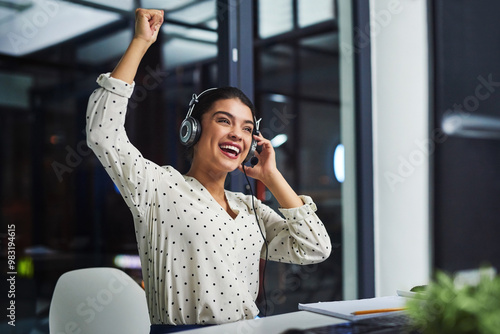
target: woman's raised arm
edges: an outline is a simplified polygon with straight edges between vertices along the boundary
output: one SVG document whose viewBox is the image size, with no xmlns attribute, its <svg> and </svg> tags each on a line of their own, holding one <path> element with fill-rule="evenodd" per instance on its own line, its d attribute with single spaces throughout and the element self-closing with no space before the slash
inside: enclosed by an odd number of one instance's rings
<svg viewBox="0 0 500 334">
<path fill-rule="evenodd" d="M 131 84 L 134 80 L 138 67 L 144 55 L 152 44 L 156 41 L 160 28 L 163 22 L 164 13 L 163 10 L 143 9 L 138 8 L 135 13 L 135 34 L 129 46 L 119 62 L 111 74 L 111 76 Z"/>
</svg>

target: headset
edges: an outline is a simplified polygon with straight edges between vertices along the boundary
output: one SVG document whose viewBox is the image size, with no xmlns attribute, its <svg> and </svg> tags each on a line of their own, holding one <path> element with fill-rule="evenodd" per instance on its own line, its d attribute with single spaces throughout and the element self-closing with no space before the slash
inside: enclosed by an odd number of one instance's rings
<svg viewBox="0 0 500 334">
<path fill-rule="evenodd" d="M 191 116 L 195 106 L 199 101 L 200 97 L 210 91 L 217 90 L 217 88 L 210 88 L 197 95 L 193 94 L 190 102 L 189 103 L 189 108 L 187 114 L 185 118 L 181 124 L 179 133 L 181 144 L 187 147 L 190 147 L 196 144 L 200 137 L 201 133 L 201 125 L 198 120 Z M 246 164 L 249 160 L 253 168 L 258 162 L 258 158 L 254 156 L 256 151 L 260 153 L 262 148 L 257 145 L 257 141 L 252 136 L 252 140 L 249 151 L 242 164 Z M 255 126 L 252 135 L 259 135 L 259 127 L 261 119 L 257 121 L 254 115 L 254 120 Z"/>
</svg>

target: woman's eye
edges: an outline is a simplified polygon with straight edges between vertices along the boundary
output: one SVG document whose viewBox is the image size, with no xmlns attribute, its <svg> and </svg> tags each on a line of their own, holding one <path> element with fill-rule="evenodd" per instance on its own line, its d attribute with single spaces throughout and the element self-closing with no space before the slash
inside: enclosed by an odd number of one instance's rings
<svg viewBox="0 0 500 334">
<path fill-rule="evenodd" d="M 249 132 L 250 133 L 254 132 L 253 131 L 253 129 L 251 128 L 244 128 L 244 130 Z"/>
<path fill-rule="evenodd" d="M 221 118 L 217 121 L 220 123 L 225 123 L 229 124 L 230 123 L 228 119 L 224 118 Z"/>
</svg>

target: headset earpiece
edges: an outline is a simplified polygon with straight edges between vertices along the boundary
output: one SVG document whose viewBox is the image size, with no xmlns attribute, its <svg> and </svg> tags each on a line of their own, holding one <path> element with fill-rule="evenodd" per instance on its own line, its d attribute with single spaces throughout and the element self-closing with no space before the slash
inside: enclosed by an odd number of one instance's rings
<svg viewBox="0 0 500 334">
<path fill-rule="evenodd" d="M 197 95 L 193 93 L 189 106 L 188 112 L 185 118 L 181 124 L 179 133 L 181 144 L 188 147 L 193 146 L 198 140 L 201 134 L 201 125 L 198 120 L 197 120 L 191 116 L 193 110 L 195 106 L 199 101 L 199 97 L 209 91 L 217 89 L 218 88 L 210 88 Z"/>
<path fill-rule="evenodd" d="M 198 121 L 194 118 L 189 116 L 185 118 L 181 124 L 180 131 L 180 140 L 182 144 L 189 147 L 194 145 L 198 140 L 200 136 L 201 132 L 201 127 Z"/>
</svg>

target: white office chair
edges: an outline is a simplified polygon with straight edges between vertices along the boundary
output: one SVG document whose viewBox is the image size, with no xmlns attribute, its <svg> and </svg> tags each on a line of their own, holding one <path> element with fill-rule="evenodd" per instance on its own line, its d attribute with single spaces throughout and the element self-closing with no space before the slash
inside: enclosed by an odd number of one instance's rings
<svg viewBox="0 0 500 334">
<path fill-rule="evenodd" d="M 129 276 L 122 271 L 114 268 L 90 268 L 71 271 L 62 275 L 57 282 L 51 302 L 49 314 L 49 326 L 51 334 L 73 333 L 90 334 L 108 334 L 112 333 L 129 334 L 149 334 L 150 321 L 148 313 L 145 291 Z"/>
</svg>

